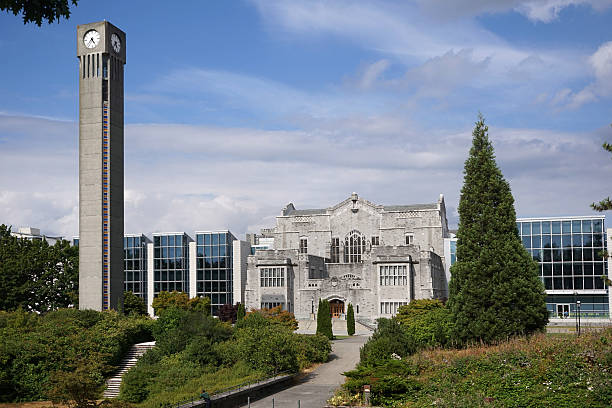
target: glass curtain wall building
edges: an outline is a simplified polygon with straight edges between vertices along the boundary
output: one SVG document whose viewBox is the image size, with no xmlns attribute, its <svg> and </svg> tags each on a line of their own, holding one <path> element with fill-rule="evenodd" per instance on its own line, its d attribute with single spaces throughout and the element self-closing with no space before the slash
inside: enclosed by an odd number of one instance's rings
<svg viewBox="0 0 612 408">
<path fill-rule="evenodd" d="M 124 237 L 124 290 L 133 292 L 136 295 L 146 300 L 147 296 L 147 247 L 148 239 L 145 235 L 126 234 Z"/>
<path fill-rule="evenodd" d="M 153 264 L 153 296 L 156 297 L 160 291 L 180 291 L 189 293 L 189 244 L 192 240 L 185 232 L 177 232 L 175 233 L 157 233 L 153 234 L 153 251 L 154 255 Z"/>
<path fill-rule="evenodd" d="M 607 272 L 607 258 L 605 254 L 607 242 L 604 224 L 604 216 L 588 217 L 527 218 L 517 219 L 517 228 L 523 244 L 533 257 L 539 264 L 539 273 L 547 293 L 547 307 L 551 317 L 567 317 L 574 316 L 576 301 L 581 301 L 581 317 L 609 317 L 609 299 L 602 275 Z"/>
<path fill-rule="evenodd" d="M 217 314 L 221 305 L 228 304 L 234 304 L 233 297 L 233 242 L 237 240 L 234 235 L 226 230 L 224 231 L 204 231 L 196 232 L 196 295 L 210 297 L 213 316 Z"/>
</svg>

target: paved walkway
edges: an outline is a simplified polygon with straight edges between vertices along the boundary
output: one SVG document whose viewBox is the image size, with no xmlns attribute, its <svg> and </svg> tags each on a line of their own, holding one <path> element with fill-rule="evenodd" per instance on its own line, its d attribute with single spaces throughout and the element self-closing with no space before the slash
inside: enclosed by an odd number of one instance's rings
<svg viewBox="0 0 612 408">
<path fill-rule="evenodd" d="M 262 399 L 251 403 L 252 408 L 272 408 L 272 399 L 274 399 L 274 408 L 297 408 L 299 399 L 301 408 L 320 408 L 324 406 L 335 390 L 345 381 L 345 377 L 340 373 L 353 369 L 359 360 L 359 349 L 367 341 L 368 337 L 359 335 L 347 339 L 337 340 L 332 343 L 332 352 L 328 362 L 320 366 L 294 386 Z"/>
</svg>

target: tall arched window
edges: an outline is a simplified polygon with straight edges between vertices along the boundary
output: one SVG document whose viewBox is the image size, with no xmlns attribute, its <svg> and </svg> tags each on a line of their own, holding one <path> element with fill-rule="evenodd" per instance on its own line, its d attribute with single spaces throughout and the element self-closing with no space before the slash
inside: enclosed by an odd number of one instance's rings
<svg viewBox="0 0 612 408">
<path fill-rule="evenodd" d="M 344 256 L 344 263 L 357 263 L 362 261 L 362 255 L 365 251 L 365 238 L 358 230 L 353 230 L 347 235 L 345 239 Z"/>
</svg>

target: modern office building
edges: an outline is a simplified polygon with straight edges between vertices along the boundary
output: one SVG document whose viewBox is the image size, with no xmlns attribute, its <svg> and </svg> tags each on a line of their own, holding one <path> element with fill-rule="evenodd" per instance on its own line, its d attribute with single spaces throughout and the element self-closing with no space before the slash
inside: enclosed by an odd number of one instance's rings
<svg viewBox="0 0 612 408">
<path fill-rule="evenodd" d="M 581 316 L 589 318 L 609 318 L 610 292 L 603 282 L 602 275 L 612 276 L 608 271 L 607 246 L 608 248 L 605 226 L 605 216 L 595 216 L 522 218 L 517 218 L 517 231 L 524 246 L 535 260 L 539 263 L 539 273 L 547 294 L 546 299 L 547 307 L 551 318 L 573 316 L 576 309 L 577 301 L 581 303 Z M 445 239 L 445 251 L 450 259 L 449 268 L 454 262 L 453 252 L 456 247 L 456 238 Z M 450 272 L 447 268 L 447 275 L 450 276 Z"/>
<path fill-rule="evenodd" d="M 147 300 L 147 244 L 151 242 L 144 234 L 126 234 L 124 237 L 124 291 L 129 291 Z"/>
<path fill-rule="evenodd" d="M 446 298 L 446 280 L 444 272 L 443 244 L 448 232 L 444 197 L 431 204 L 388 206 L 373 204 L 354 193 L 345 200 L 329 208 L 299 210 L 289 203 L 277 218 L 275 227 L 262 233 L 262 237 L 273 238 L 273 249 L 256 250 L 248 259 L 245 305 L 248 309 L 278 306 L 295 314 L 298 319 L 310 318 L 316 311 L 319 299 L 329 300 L 333 317 L 344 318 L 349 303 L 353 303 L 356 319 L 372 321 L 380 317 L 389 317 L 396 313 L 398 307 L 414 299 L 433 298 Z"/>
<path fill-rule="evenodd" d="M 124 96 L 123 69 L 126 62 L 125 33 L 108 22 L 94 23 L 77 26 L 77 56 L 79 60 L 79 270 L 79 308 L 98 310 L 118 309 L 121 305 L 124 286 L 123 236 L 124 232 Z"/>
<path fill-rule="evenodd" d="M 234 235 L 227 230 L 223 231 L 204 231 L 196 232 L 196 278 L 195 283 L 197 296 L 210 297 L 213 314 L 217 314 L 219 307 L 225 304 L 234 304 L 233 293 L 233 244 L 236 239 Z"/>
</svg>

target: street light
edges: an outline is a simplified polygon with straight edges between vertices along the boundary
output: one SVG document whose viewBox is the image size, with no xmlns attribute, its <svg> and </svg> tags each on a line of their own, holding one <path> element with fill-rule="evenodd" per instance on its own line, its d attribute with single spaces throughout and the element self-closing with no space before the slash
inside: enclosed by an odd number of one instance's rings
<svg viewBox="0 0 612 408">
<path fill-rule="evenodd" d="M 577 300 L 577 330 L 579 336 L 580 334 L 580 315 L 581 301 L 579 300 Z"/>
<path fill-rule="evenodd" d="M 314 315 L 314 297 L 311 297 L 311 314 Z"/>
</svg>

